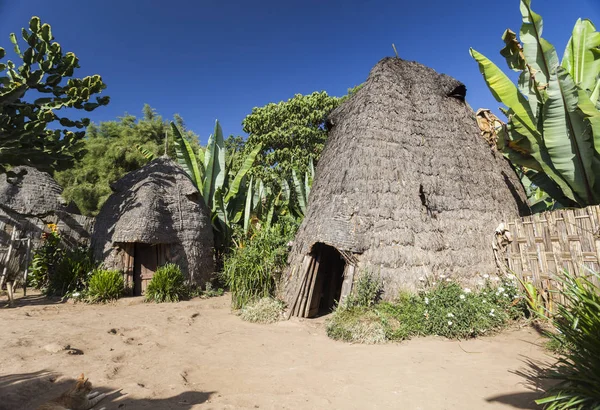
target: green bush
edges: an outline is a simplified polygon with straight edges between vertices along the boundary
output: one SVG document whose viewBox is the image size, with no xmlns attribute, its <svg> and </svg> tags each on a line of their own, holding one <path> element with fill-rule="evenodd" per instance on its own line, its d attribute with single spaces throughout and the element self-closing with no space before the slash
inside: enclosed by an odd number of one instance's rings
<svg viewBox="0 0 600 410">
<path fill-rule="evenodd" d="M 85 247 L 79 247 L 72 249 L 66 249 L 61 243 L 61 238 L 58 233 L 52 232 L 46 236 L 41 247 L 34 252 L 29 269 L 30 273 L 28 277 L 29 284 L 42 291 L 49 296 L 66 296 L 77 295 L 85 289 L 90 275 L 95 266 L 90 250 Z"/>
<path fill-rule="evenodd" d="M 354 286 L 354 290 L 351 295 L 348 296 L 345 302 L 346 307 L 350 308 L 355 307 L 369 307 L 378 302 L 383 291 L 383 284 L 380 278 L 376 278 L 370 272 L 362 272 L 359 276 Z"/>
<path fill-rule="evenodd" d="M 232 293 L 232 304 L 234 309 L 240 309 L 249 302 L 274 295 L 277 282 L 286 265 L 288 250 L 288 242 L 293 239 L 298 224 L 292 218 L 282 218 L 270 228 L 264 228 L 258 231 L 254 237 L 243 247 L 236 248 L 225 260 L 223 274 L 226 284 Z"/>
<path fill-rule="evenodd" d="M 157 303 L 170 302 L 176 302 L 187 297 L 188 295 L 188 290 L 185 284 L 185 279 L 179 267 L 176 264 L 168 263 L 158 268 L 147 287 L 145 298 L 146 301 L 153 301 Z"/>
<path fill-rule="evenodd" d="M 281 319 L 284 309 L 284 304 L 279 300 L 270 297 L 266 297 L 247 304 L 240 310 L 240 317 L 244 320 L 249 322 L 266 324 L 271 323 L 275 323 Z"/>
<path fill-rule="evenodd" d="M 125 285 L 122 273 L 116 270 L 111 270 L 97 269 L 93 271 L 89 281 L 87 292 L 88 300 L 93 303 L 104 302 L 115 300 L 122 296 L 125 290 Z"/>
<path fill-rule="evenodd" d="M 549 410 L 578 409 L 600 409 L 600 288 L 589 279 L 600 281 L 599 273 L 592 272 L 589 278 L 582 277 L 576 278 L 567 272 L 560 281 L 562 286 L 561 294 L 566 301 L 562 304 L 558 304 L 556 313 L 552 320 L 557 332 L 549 335 L 563 353 L 549 374 L 541 375 L 560 381 L 549 390 L 550 396 L 537 401 L 538 404 L 546 404 Z"/>
<path fill-rule="evenodd" d="M 504 327 L 512 319 L 522 317 L 525 306 L 519 300 L 517 287 L 511 282 L 506 281 L 497 287 L 488 282 L 483 289 L 475 291 L 460 286 L 454 282 L 443 281 L 437 285 L 416 294 L 401 293 L 395 301 L 389 302 L 372 303 L 370 298 L 363 297 L 368 294 L 373 295 L 376 288 L 372 279 L 363 279 L 362 286 L 360 278 L 354 291 L 357 296 L 351 297 L 337 309 L 327 323 L 327 332 L 330 337 L 341 340 L 365 343 L 380 342 L 383 333 L 383 339 L 389 341 L 399 341 L 422 335 L 436 335 L 451 338 L 464 338 L 475 337 Z M 368 335 L 368 331 L 374 331 L 374 335 Z M 359 304 L 354 300 L 363 300 Z"/>
</svg>

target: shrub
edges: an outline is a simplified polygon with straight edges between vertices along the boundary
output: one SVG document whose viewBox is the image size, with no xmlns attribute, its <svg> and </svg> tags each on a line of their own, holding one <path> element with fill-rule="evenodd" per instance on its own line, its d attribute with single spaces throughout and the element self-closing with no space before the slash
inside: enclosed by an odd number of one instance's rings
<svg viewBox="0 0 600 410">
<path fill-rule="evenodd" d="M 588 278 L 581 277 L 576 278 L 567 272 L 560 280 L 562 287 L 561 293 L 566 302 L 557 305 L 557 311 L 552 320 L 557 332 L 549 335 L 564 353 L 547 376 L 560 382 L 556 385 L 550 388 L 548 393 L 552 395 L 536 402 L 540 404 L 546 404 L 549 410 L 576 409 L 600 409 L 600 288 Z M 591 276 L 600 282 L 600 274 L 591 271 Z"/>
<path fill-rule="evenodd" d="M 118 298 L 124 294 L 125 286 L 122 273 L 119 271 L 113 270 L 95 269 L 90 278 L 87 292 L 88 300 L 93 303 L 102 302 L 106 302 L 118 299 Z"/>
<path fill-rule="evenodd" d="M 41 247 L 34 252 L 30 266 L 30 274 L 28 278 L 29 283 L 36 288 L 41 290 L 48 296 L 68 296 L 83 291 L 86 287 L 89 276 L 95 265 L 89 249 L 85 247 L 79 247 L 72 249 L 66 249 L 61 243 L 61 236 L 55 232 L 47 234 Z"/>
<path fill-rule="evenodd" d="M 234 309 L 240 309 L 249 302 L 274 295 L 277 282 L 286 264 L 288 249 L 288 243 L 293 237 L 297 228 L 297 224 L 293 219 L 281 218 L 279 222 L 275 224 L 270 228 L 264 228 L 258 231 L 253 239 L 248 242 L 246 246 L 237 248 L 225 259 L 223 275 L 226 283 L 232 293 L 232 305 Z"/>
<path fill-rule="evenodd" d="M 379 342 L 383 334 L 384 340 L 399 341 L 421 335 L 436 335 L 451 338 L 462 338 L 475 337 L 503 327 L 511 320 L 522 316 L 524 307 L 523 303 L 514 303 L 519 300 L 516 286 L 510 282 L 505 282 L 495 288 L 489 281 L 483 289 L 476 291 L 461 287 L 457 283 L 443 281 L 437 285 L 416 294 L 401 293 L 395 301 L 375 303 L 364 295 L 374 295 L 377 288 L 372 280 L 363 278 L 358 281 L 354 292 L 356 296 L 351 297 L 337 309 L 327 323 L 327 332 L 330 337 L 347 341 L 368 343 Z M 374 331 L 374 335 L 367 335 L 366 331 Z"/>
<path fill-rule="evenodd" d="M 368 308 L 362 307 L 347 308 L 342 306 L 334 312 L 331 318 L 327 321 L 326 328 L 327 335 L 334 340 L 340 340 L 348 342 L 370 344 L 382 343 L 387 340 L 384 326 L 376 311 Z"/>
<path fill-rule="evenodd" d="M 158 268 L 147 287 L 145 298 L 146 301 L 153 301 L 157 303 L 170 302 L 177 302 L 182 299 L 186 298 L 188 293 L 185 284 L 185 279 L 179 267 L 176 264 L 168 263 Z"/>
<path fill-rule="evenodd" d="M 369 307 L 378 302 L 383 291 L 383 284 L 381 279 L 368 272 L 362 272 L 359 276 L 356 282 L 354 292 L 348 296 L 345 303 L 347 308 L 356 307 Z"/>
<path fill-rule="evenodd" d="M 274 323 L 280 320 L 282 316 L 284 308 L 284 304 L 279 300 L 269 297 L 265 297 L 254 302 L 246 304 L 240 311 L 240 317 L 244 320 L 249 322 L 266 324 L 270 323 Z"/>
</svg>

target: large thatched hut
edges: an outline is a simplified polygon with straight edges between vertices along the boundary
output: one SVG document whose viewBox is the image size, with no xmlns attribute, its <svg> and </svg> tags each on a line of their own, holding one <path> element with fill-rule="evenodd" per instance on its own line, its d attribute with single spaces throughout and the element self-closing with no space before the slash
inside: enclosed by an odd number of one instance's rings
<svg viewBox="0 0 600 410">
<path fill-rule="evenodd" d="M 209 211 L 197 190 L 182 168 L 167 157 L 163 157 L 152 161 L 145 166 L 124 176 L 112 186 L 113 194 L 107 199 L 96 218 L 92 241 L 95 257 L 109 269 L 119 269 L 124 273 L 126 281 L 132 288 L 134 295 L 141 295 L 158 267 L 168 262 L 178 264 L 190 282 L 201 285 L 214 273 L 213 249 L 214 243 Z"/>
<path fill-rule="evenodd" d="M 476 275 L 496 271 L 491 245 L 495 229 L 500 222 L 516 217 L 525 210 L 524 193 L 520 183 L 510 166 L 500 154 L 493 152 L 479 134 L 474 113 L 465 101 L 466 87 L 458 81 L 415 62 L 404 61 L 398 58 L 385 58 L 373 68 L 363 88 L 330 114 L 328 141 L 318 165 L 306 216 L 297 234 L 290 256 L 290 268 L 284 277 L 283 296 L 294 315 L 308 317 L 331 309 L 335 302 L 350 293 L 356 273 L 367 271 L 383 279 L 386 298 L 393 298 L 400 289 L 415 289 L 423 278 L 444 274 L 466 281 L 473 281 Z"/>
</svg>

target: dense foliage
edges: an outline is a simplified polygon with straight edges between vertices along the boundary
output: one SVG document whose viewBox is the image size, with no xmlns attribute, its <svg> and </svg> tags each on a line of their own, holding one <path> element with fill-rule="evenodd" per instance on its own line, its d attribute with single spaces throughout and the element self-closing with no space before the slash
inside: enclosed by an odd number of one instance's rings
<svg viewBox="0 0 600 410">
<path fill-rule="evenodd" d="M 151 301 L 158 303 L 169 302 L 177 302 L 187 297 L 188 295 L 188 289 L 185 284 L 185 279 L 178 265 L 172 263 L 168 263 L 157 269 L 146 289 L 145 300 L 150 302 Z"/>
<path fill-rule="evenodd" d="M 559 381 L 549 391 L 550 396 L 544 399 L 538 400 L 538 404 L 546 404 L 548 409 L 552 410 L 581 409 L 600 409 L 600 288 L 592 281 L 600 282 L 600 274 L 591 271 L 589 277 L 581 277 L 577 278 L 567 272 L 561 280 L 561 294 L 564 298 L 564 303 L 558 305 L 557 311 L 552 320 L 553 324 L 557 332 L 550 335 L 563 353 L 549 375 L 543 375 Z"/>
<path fill-rule="evenodd" d="M 95 303 L 106 302 L 118 299 L 120 297 L 124 294 L 125 286 L 123 278 L 123 274 L 119 271 L 115 270 L 95 269 L 92 273 L 89 279 L 88 287 L 86 292 L 88 301 Z"/>
<path fill-rule="evenodd" d="M 258 230 L 253 238 L 244 245 L 233 250 L 231 254 L 226 257 L 223 274 L 226 283 L 232 293 L 232 304 L 235 309 L 239 309 L 248 303 L 266 297 L 274 296 L 277 282 L 285 266 L 288 252 L 288 242 L 293 239 L 298 226 L 297 222 L 292 217 L 286 217 L 281 219 L 271 227 L 265 227 Z"/>
<path fill-rule="evenodd" d="M 79 247 L 70 250 L 61 243 L 60 234 L 55 231 L 45 236 L 41 247 L 34 251 L 31 264 L 29 269 L 30 273 L 28 279 L 31 285 L 51 296 L 68 296 L 82 291 L 86 288 L 89 276 L 94 267 L 94 262 L 89 248 Z"/>
<path fill-rule="evenodd" d="M 353 295 L 338 307 L 327 323 L 327 334 L 334 339 L 363 343 L 380 343 L 388 341 L 399 341 L 420 335 L 436 335 L 452 338 L 469 338 L 492 332 L 505 326 L 510 320 L 523 316 L 524 304 L 520 299 L 517 287 L 511 281 L 504 281 L 499 285 L 495 285 L 488 281 L 482 289 L 474 290 L 463 288 L 453 281 L 447 282 L 444 277 L 435 285 L 426 288 L 415 294 L 401 293 L 394 302 L 377 302 L 381 289 L 378 281 L 368 274 L 362 274 L 359 278 Z"/>
<path fill-rule="evenodd" d="M 305 95 L 297 94 L 291 99 L 277 103 L 270 103 L 263 107 L 255 107 L 249 115 L 242 122 L 244 132 L 249 134 L 246 144 L 246 149 L 251 149 L 260 145 L 261 149 L 255 166 L 252 171 L 253 175 L 268 183 L 278 181 L 282 178 L 290 180 L 292 168 L 306 173 L 309 160 L 317 162 L 322 151 L 327 135 L 325 124 L 326 117 L 340 102 L 340 98 L 329 96 L 325 91 Z"/>
<path fill-rule="evenodd" d="M 505 47 L 500 51 L 511 69 L 520 73 L 517 85 L 486 57 L 471 48 L 471 54 L 478 63 L 485 80 L 495 98 L 509 108 L 502 111 L 508 116 L 508 124 L 498 127 L 497 148 L 536 186 L 541 188 L 557 202 L 563 206 L 581 207 L 600 203 L 600 108 L 600 36 L 591 21 L 578 19 L 561 61 L 554 47 L 542 37 L 543 22 L 541 17 L 531 9 L 530 0 L 521 0 L 522 23 L 519 40 L 513 31 L 507 29 L 503 36 Z"/>
<path fill-rule="evenodd" d="M 82 145 L 86 152 L 82 159 L 71 168 L 54 174 L 56 180 L 64 189 L 63 195 L 65 199 L 74 201 L 84 215 L 96 215 L 104 202 L 111 193 L 110 185 L 115 182 L 127 173 L 143 166 L 153 157 L 157 157 L 165 153 L 165 137 L 170 130 L 168 123 L 149 106 L 145 105 L 143 109 L 143 116 L 140 120 L 131 115 L 125 115 L 117 121 L 102 122 L 98 125 L 92 124 L 88 127 L 86 138 L 82 141 Z M 190 131 L 185 131 L 181 117 L 176 116 L 175 121 L 181 125 L 183 135 L 195 152 L 199 149 L 198 137 Z M 170 156 L 175 157 L 175 147 L 171 141 L 167 151 Z"/>
<path fill-rule="evenodd" d="M 80 63 L 74 52 L 63 53 L 62 47 L 54 39 L 50 25 L 41 23 L 39 17 L 32 17 L 28 28 L 22 30 L 21 36 L 27 47 L 23 51 L 17 36 L 13 33 L 9 36 L 17 56 L 23 62 L 18 67 L 13 61 L 1 62 L 7 53 L 0 47 L 0 173 L 8 166 L 29 165 L 45 171 L 69 168 L 74 160 L 80 158 L 83 152 L 80 142 L 85 133 L 82 129 L 89 125 L 89 119 L 74 120 L 60 116 L 58 112 L 65 109 L 77 109 L 92 111 L 100 106 L 108 104 L 109 97 L 96 97 L 96 102 L 89 102 L 93 95 L 98 94 L 106 87 L 99 75 L 77 78 L 73 76 Z M 76 128 L 80 131 L 73 131 L 68 128 Z"/>
</svg>

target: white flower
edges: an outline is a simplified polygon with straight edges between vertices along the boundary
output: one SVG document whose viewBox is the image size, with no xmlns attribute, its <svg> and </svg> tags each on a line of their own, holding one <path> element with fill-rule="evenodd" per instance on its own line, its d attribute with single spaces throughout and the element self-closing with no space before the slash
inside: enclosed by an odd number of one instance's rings
<svg viewBox="0 0 600 410">
<path fill-rule="evenodd" d="M 453 322 L 452 321 L 448 321 L 448 326 L 452 326 Z"/>
<path fill-rule="evenodd" d="M 447 282 L 451 282 L 451 279 L 450 278 L 446 278 L 445 281 Z"/>
<path fill-rule="evenodd" d="M 495 309 L 491 309 L 490 313 L 488 314 L 493 317 L 495 316 L 494 311 L 495 313 Z"/>
<path fill-rule="evenodd" d="M 435 282 L 432 282 L 433 287 L 434 286 L 438 283 L 434 281 Z"/>
<path fill-rule="evenodd" d="M 448 277 L 445 275 L 440 275 L 439 277 L 440 279 L 444 279 Z"/>
<path fill-rule="evenodd" d="M 418 280 L 422 282 L 426 281 L 425 280 L 425 278 L 423 277 L 419 277 Z"/>
<path fill-rule="evenodd" d="M 464 300 L 466 298 L 464 294 L 462 294 L 458 297 L 462 300 Z"/>
<path fill-rule="evenodd" d="M 464 293 L 470 293 L 472 292 L 470 288 L 465 288 L 463 289 Z"/>
<path fill-rule="evenodd" d="M 425 304 L 429 304 L 429 300 L 426 296 L 424 300 Z"/>
<path fill-rule="evenodd" d="M 498 292 L 503 293 L 505 292 L 505 289 L 502 287 L 498 287 Z"/>
<path fill-rule="evenodd" d="M 80 295 L 80 293 L 79 292 L 75 292 L 71 295 L 74 297 L 79 297 Z"/>
<path fill-rule="evenodd" d="M 495 276 L 491 279 L 497 282 L 501 280 L 500 279 L 498 276 Z"/>
<path fill-rule="evenodd" d="M 454 317 L 453 313 L 449 313 L 448 312 L 447 317 L 452 318 Z"/>
<path fill-rule="evenodd" d="M 489 275 L 488 274 L 484 274 L 483 277 L 484 279 L 488 279 L 489 277 Z"/>
</svg>

